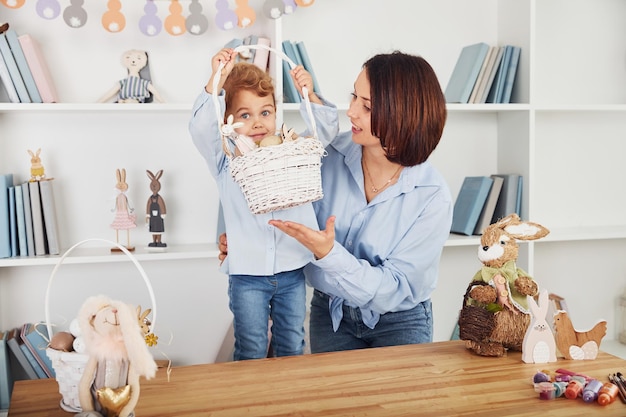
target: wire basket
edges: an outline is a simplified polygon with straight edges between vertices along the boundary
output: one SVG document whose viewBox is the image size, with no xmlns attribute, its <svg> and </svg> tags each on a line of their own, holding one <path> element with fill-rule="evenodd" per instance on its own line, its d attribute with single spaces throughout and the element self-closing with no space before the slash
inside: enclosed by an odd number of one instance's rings
<svg viewBox="0 0 626 417">
<path fill-rule="evenodd" d="M 78 412 L 82 411 L 79 400 L 79 383 L 89 356 L 78 352 L 65 352 L 47 347 L 46 352 L 52 363 L 56 376 L 56 378 L 62 398 L 60 405 L 63 410 L 70 412 Z M 45 318 L 49 337 L 52 338 L 53 333 L 50 315 L 50 293 L 54 279 L 58 270 L 68 255 L 76 248 L 88 242 L 98 241 L 113 245 L 126 254 L 134 264 L 142 277 L 145 283 L 149 293 L 152 306 L 152 310 L 151 329 L 154 329 L 154 325 L 156 321 L 156 303 L 152 286 L 144 270 L 137 260 L 126 248 L 115 242 L 103 239 L 87 239 L 76 244 L 67 250 L 61 257 L 53 269 L 49 279 L 45 297 Z"/>
<path fill-rule="evenodd" d="M 313 136 L 292 138 L 286 134 L 281 144 L 253 149 L 241 155 L 233 155 L 230 149 L 229 140 L 235 140 L 237 135 L 232 124 L 223 124 L 223 117 L 220 113 L 220 106 L 216 92 L 223 64 L 221 63 L 214 78 L 212 94 L 224 151 L 229 160 L 230 173 L 241 189 L 252 213 L 259 214 L 290 208 L 323 198 L 321 179 L 321 159 L 325 152 L 324 148 L 319 140 L 306 87 L 303 88 L 304 101 L 312 128 Z M 236 53 L 247 49 L 266 49 L 279 55 L 293 68 L 297 65 L 283 53 L 265 45 L 246 45 L 235 48 Z"/>
</svg>

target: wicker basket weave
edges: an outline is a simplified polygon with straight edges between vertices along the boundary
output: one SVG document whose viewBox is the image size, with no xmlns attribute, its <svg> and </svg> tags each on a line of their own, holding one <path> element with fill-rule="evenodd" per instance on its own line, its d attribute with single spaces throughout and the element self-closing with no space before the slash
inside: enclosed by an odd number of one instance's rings
<svg viewBox="0 0 626 417">
<path fill-rule="evenodd" d="M 88 359 L 88 355 L 75 352 L 64 352 L 47 347 L 46 352 L 52 363 L 55 372 L 56 378 L 62 398 L 60 405 L 63 410 L 70 412 L 78 412 L 82 411 L 80 405 L 78 393 L 79 383 Z M 124 247 L 115 242 L 102 239 L 87 239 L 76 244 L 66 251 L 61 257 L 53 269 L 49 279 L 45 297 L 45 317 L 49 336 L 52 337 L 52 325 L 50 317 L 50 293 L 55 276 L 58 270 L 68 255 L 76 248 L 87 242 L 99 241 L 115 246 L 127 255 L 132 261 L 142 277 L 147 287 L 150 296 L 152 307 L 152 316 L 150 328 L 154 330 L 154 324 L 156 320 L 156 303 L 154 293 L 150 282 L 144 270 L 134 256 Z"/>
<path fill-rule="evenodd" d="M 492 332 L 495 326 L 495 318 L 494 314 L 488 311 L 483 307 L 469 304 L 469 293 L 474 286 L 489 285 L 488 283 L 481 281 L 474 281 L 469 284 L 464 297 L 463 305 L 459 315 L 459 336 L 461 340 L 470 340 L 478 342 L 484 341 Z"/>
<path fill-rule="evenodd" d="M 290 208 L 321 199 L 323 197 L 320 171 L 321 159 L 325 152 L 323 146 L 319 140 L 306 87 L 302 89 L 305 105 L 312 127 L 313 137 L 298 137 L 294 139 L 284 139 L 282 144 L 257 148 L 236 157 L 230 150 L 229 142 L 237 135 L 232 126 L 223 124 L 218 95 L 212 94 L 225 153 L 229 160 L 230 173 L 241 189 L 252 213 L 259 214 Z M 296 66 L 284 53 L 263 45 L 246 45 L 235 48 L 237 52 L 247 49 L 267 49 L 281 56 L 292 68 Z M 219 83 L 220 74 L 223 63 L 215 73 L 213 91 L 215 92 Z"/>
</svg>

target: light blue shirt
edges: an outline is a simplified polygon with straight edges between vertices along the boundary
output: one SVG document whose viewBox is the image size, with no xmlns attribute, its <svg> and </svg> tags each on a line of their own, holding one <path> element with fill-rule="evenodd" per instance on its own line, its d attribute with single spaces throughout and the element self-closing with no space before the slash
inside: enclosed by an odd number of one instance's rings
<svg viewBox="0 0 626 417">
<path fill-rule="evenodd" d="M 453 203 L 447 184 L 441 175 L 428 161 L 416 166 L 403 168 L 398 181 L 384 190 L 368 204 L 364 192 L 364 182 L 361 164 L 361 146 L 352 142 L 351 132 L 343 132 L 327 149 L 328 155 L 323 159 L 322 171 L 323 199 L 313 203 L 320 224 L 323 228 L 328 217 L 335 214 L 336 241 L 330 253 L 322 259 L 314 261 L 305 268 L 305 274 L 310 285 L 330 296 L 329 306 L 335 331 L 339 326 L 343 313 L 342 304 L 360 308 L 364 324 L 373 329 L 383 313 L 409 310 L 431 297 L 437 283 L 441 252 L 449 234 L 452 219 Z"/>
<path fill-rule="evenodd" d="M 203 90 L 194 103 L 192 117 L 189 123 L 189 128 L 194 144 L 206 161 L 211 175 L 215 178 L 223 208 L 224 220 L 228 238 L 228 255 L 221 268 L 222 272 L 229 274 L 270 276 L 280 272 L 291 271 L 302 267 L 313 259 L 312 253 L 297 241 L 269 224 L 268 220 L 275 219 L 290 220 L 304 224 L 311 228 L 318 229 L 317 221 L 311 203 L 288 209 L 262 214 L 252 214 L 241 190 L 230 174 L 229 159 L 223 151 L 212 96 Z M 312 104 L 318 137 L 324 146 L 337 136 L 339 127 L 336 107 L 325 102 L 325 105 Z M 224 112 L 224 95 L 222 91 L 219 97 L 222 117 Z"/>
</svg>

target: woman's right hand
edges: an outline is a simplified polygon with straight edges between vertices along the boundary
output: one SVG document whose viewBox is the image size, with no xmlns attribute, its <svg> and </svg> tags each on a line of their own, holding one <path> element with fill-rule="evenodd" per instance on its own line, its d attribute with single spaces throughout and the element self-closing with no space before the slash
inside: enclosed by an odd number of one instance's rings
<svg viewBox="0 0 626 417">
<path fill-rule="evenodd" d="M 228 253 L 227 238 L 227 237 L 226 233 L 223 233 L 219 235 L 218 242 L 218 248 L 220 252 L 218 256 L 219 261 L 220 259 L 220 265 L 224 261 Z"/>
</svg>

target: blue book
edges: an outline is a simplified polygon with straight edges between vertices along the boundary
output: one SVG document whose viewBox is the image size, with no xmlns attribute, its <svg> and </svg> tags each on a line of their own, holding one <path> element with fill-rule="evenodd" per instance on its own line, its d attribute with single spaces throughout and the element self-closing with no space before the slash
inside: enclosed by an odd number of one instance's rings
<svg viewBox="0 0 626 417">
<path fill-rule="evenodd" d="M 512 52 L 512 46 L 506 44 L 504 53 L 500 67 L 494 81 L 494 88 L 493 95 L 490 94 L 487 101 L 489 103 L 502 103 L 503 93 L 505 83 Z"/>
<path fill-rule="evenodd" d="M 21 103 L 30 103 L 31 101 L 28 91 L 22 77 L 14 57 L 9 46 L 7 39 L 3 32 L 0 36 L 0 52 L 9 71 L 10 76 L 16 90 Z"/>
<path fill-rule="evenodd" d="M 522 217 L 521 208 L 522 210 L 522 205 L 523 185 L 523 177 L 521 174 L 518 179 L 517 195 L 516 206 L 516 212 L 520 218 Z"/>
<path fill-rule="evenodd" d="M 46 351 L 48 345 L 49 335 L 48 337 L 47 326 L 43 323 L 34 324 L 28 323 L 23 325 L 21 333 L 21 337 L 24 344 L 32 354 L 39 365 L 45 374 L 44 378 L 54 378 L 56 374 L 55 373 L 51 359 L 47 356 Z"/>
<path fill-rule="evenodd" d="M 27 250 L 28 256 L 35 256 L 34 236 L 33 221 L 32 216 L 30 196 L 29 182 L 21 183 L 22 192 L 23 196 L 23 201 L 25 224 L 26 234 Z"/>
<path fill-rule="evenodd" d="M 15 187 L 11 186 L 8 191 L 9 193 L 9 219 L 10 237 L 11 257 L 18 256 L 19 253 L 18 249 L 17 226 L 16 210 L 15 199 Z"/>
<path fill-rule="evenodd" d="M 518 174 L 495 174 L 491 177 L 497 176 L 503 178 L 504 180 L 498 201 L 497 201 L 492 220 L 493 223 L 513 213 L 517 213 L 521 218 L 521 192 L 522 176 Z"/>
<path fill-rule="evenodd" d="M 26 231 L 25 218 L 23 196 L 21 184 L 14 187 L 15 199 L 15 211 L 16 217 L 18 246 L 19 256 L 28 256 L 28 251 L 26 239 Z"/>
<path fill-rule="evenodd" d="M 296 87 L 289 72 L 290 72 L 291 68 L 290 64 L 285 60 L 283 60 L 283 89 L 286 101 L 293 103 L 300 103 L 302 100 L 301 96 Z M 301 64 L 298 57 L 295 54 L 295 50 L 292 43 L 288 40 L 282 41 L 282 51 L 297 65 Z"/>
<path fill-rule="evenodd" d="M 10 365 L 8 347 L 7 343 L 9 332 L 4 332 L 0 331 L 0 411 L 8 410 L 12 391 L 13 380 Z"/>
<path fill-rule="evenodd" d="M 305 46 L 304 42 L 299 41 L 294 44 L 302 62 L 303 67 L 310 73 L 313 80 L 314 86 L 314 92 L 321 94 L 320 87 L 315 74 L 312 64 Z"/>
<path fill-rule="evenodd" d="M 38 379 L 38 376 L 21 347 L 22 343 L 20 336 L 20 329 L 18 328 L 12 330 L 7 342 L 7 344 L 10 349 L 11 355 L 16 359 L 16 368 L 12 368 L 14 379 L 19 379 L 23 376 L 28 379 Z"/>
<path fill-rule="evenodd" d="M 448 103 L 468 103 L 471 94 L 478 77 L 480 70 L 489 50 L 489 45 L 485 43 L 477 43 L 463 48 L 452 73 L 445 91 L 445 98 Z"/>
<path fill-rule="evenodd" d="M 23 80 L 32 103 L 42 103 L 42 99 L 37 87 L 33 76 L 19 41 L 18 36 L 14 29 L 9 28 L 5 33 L 8 43 L 14 58 Z"/>
<path fill-rule="evenodd" d="M 6 258 L 11 257 L 10 221 L 9 212 L 9 189 L 13 184 L 13 174 L 0 175 L 0 258 Z"/>
<path fill-rule="evenodd" d="M 485 176 L 474 176 L 470 177 L 465 177 L 454 205 L 451 232 L 471 236 L 475 229 L 482 210 L 486 202 L 493 183 L 493 179 Z"/>
<path fill-rule="evenodd" d="M 502 99 L 501 103 L 510 103 L 511 96 L 514 83 L 519 62 L 521 52 L 521 48 L 516 46 L 512 46 L 511 54 L 508 68 L 506 76 L 504 83 Z"/>
</svg>

